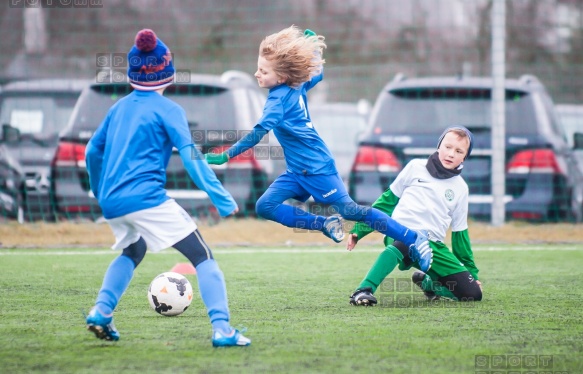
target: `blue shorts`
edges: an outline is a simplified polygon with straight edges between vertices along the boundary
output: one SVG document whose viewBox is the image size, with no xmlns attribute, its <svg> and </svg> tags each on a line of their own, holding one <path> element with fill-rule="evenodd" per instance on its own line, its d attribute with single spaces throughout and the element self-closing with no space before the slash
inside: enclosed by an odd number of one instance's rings
<svg viewBox="0 0 583 374">
<path fill-rule="evenodd" d="M 344 197 L 348 196 L 348 193 L 343 182 L 338 173 L 327 175 L 299 175 L 286 171 L 277 178 L 269 187 L 269 189 L 274 188 L 290 191 L 289 197 L 303 202 L 305 202 L 311 195 L 317 203 L 330 204 Z"/>
</svg>

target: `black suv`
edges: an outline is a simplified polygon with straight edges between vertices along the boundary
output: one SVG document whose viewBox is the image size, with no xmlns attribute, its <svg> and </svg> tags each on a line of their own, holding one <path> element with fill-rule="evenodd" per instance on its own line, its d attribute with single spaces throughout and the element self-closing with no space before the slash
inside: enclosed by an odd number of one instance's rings
<svg viewBox="0 0 583 374">
<path fill-rule="evenodd" d="M 66 127 L 67 123 L 82 89 L 88 86 L 90 82 L 86 80 L 60 79 L 44 79 L 40 80 L 17 81 L 9 83 L 4 86 L 0 95 L 0 122 L 2 126 L 3 140 L 5 148 L 20 165 L 25 174 L 25 183 L 22 190 L 23 210 L 23 217 L 27 220 L 54 220 L 54 210 L 52 204 L 50 185 L 50 173 L 51 163 L 57 147 L 59 132 Z"/>
<path fill-rule="evenodd" d="M 185 110 L 193 140 L 203 153 L 225 149 L 250 131 L 262 114 L 265 97 L 253 78 L 247 74 L 236 71 L 229 71 L 219 75 L 191 75 L 189 83 L 177 83 L 168 87 L 164 95 L 181 105 Z M 96 219 L 101 216 L 100 208 L 90 189 L 85 162 L 85 146 L 113 104 L 132 90 L 128 83 L 95 83 L 83 90 L 67 128 L 61 133 L 59 146 L 52 163 L 52 180 L 57 210 L 60 216 L 68 218 L 83 218 Z M 275 137 L 265 137 L 256 149 L 248 151 L 223 165 L 212 166 L 218 178 L 238 203 L 241 213 L 245 215 L 254 213 L 254 203 L 265 190 L 277 171 L 281 171 L 281 166 L 273 166 L 279 152 Z M 204 216 L 214 209 L 208 195 L 196 187 L 185 170 L 176 149 L 168 163 L 166 187 L 169 196 L 174 199 L 193 216 Z"/>
<path fill-rule="evenodd" d="M 359 144 L 359 152 L 354 161 L 349 182 L 351 196 L 360 203 L 371 204 L 390 184 L 405 164 L 414 158 L 426 158 L 436 150 L 436 141 L 443 130 L 450 125 L 464 125 L 475 134 L 475 144 L 471 157 L 466 161 L 463 176 L 469 186 L 470 216 L 480 219 L 488 219 L 491 214 L 492 193 L 491 168 L 491 101 L 492 79 L 473 77 L 438 77 L 409 79 L 399 74 L 383 88 L 374 106 L 366 133 Z M 580 200 L 583 179 L 556 115 L 552 100 L 539 80 L 526 74 L 519 79 L 505 79 L 506 154 L 506 182 L 505 205 L 508 218 L 539 221 L 577 219 L 583 209 Z"/>
</svg>

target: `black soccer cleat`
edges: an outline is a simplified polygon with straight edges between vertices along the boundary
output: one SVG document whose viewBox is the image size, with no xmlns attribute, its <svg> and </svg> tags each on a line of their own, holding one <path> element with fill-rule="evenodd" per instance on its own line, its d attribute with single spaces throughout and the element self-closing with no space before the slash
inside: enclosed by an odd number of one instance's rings
<svg viewBox="0 0 583 374">
<path fill-rule="evenodd" d="M 426 274 L 424 272 L 420 271 L 415 271 L 412 276 L 412 282 L 418 286 L 423 292 L 428 301 L 435 301 L 441 298 L 437 295 L 432 291 L 427 291 L 422 288 L 422 283 L 424 279 Z"/>
<path fill-rule="evenodd" d="M 377 304 L 377 300 L 372 293 L 372 288 L 370 287 L 360 289 L 356 290 L 350 297 L 350 304 L 356 306 L 373 306 Z"/>
</svg>

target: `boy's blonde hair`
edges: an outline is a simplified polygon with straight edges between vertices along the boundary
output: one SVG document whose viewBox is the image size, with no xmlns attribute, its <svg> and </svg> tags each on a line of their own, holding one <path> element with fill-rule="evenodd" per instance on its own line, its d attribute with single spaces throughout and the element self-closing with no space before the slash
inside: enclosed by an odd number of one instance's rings
<svg viewBox="0 0 583 374">
<path fill-rule="evenodd" d="M 460 128 L 453 128 L 448 131 L 449 132 L 451 132 L 457 135 L 459 138 L 464 139 L 468 139 L 468 144 L 469 144 L 471 140 L 469 137 L 467 132 Z"/>
<path fill-rule="evenodd" d="M 323 36 L 319 35 L 306 37 L 302 30 L 293 25 L 277 33 L 267 36 L 261 43 L 259 49 L 259 55 L 272 62 L 275 73 L 288 85 L 293 87 L 309 80 L 311 76 L 315 75 L 320 67 L 326 62 L 322 57 L 322 51 L 326 46 Z"/>
</svg>

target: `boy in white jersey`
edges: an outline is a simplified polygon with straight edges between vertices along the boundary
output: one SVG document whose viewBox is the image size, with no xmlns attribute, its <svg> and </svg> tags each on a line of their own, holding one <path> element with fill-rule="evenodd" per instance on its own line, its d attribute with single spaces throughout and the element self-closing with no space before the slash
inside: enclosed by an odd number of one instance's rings
<svg viewBox="0 0 583 374">
<path fill-rule="evenodd" d="M 287 167 L 286 171 L 275 180 L 257 202 L 256 209 L 258 216 L 280 223 L 288 227 L 320 231 L 337 243 L 344 239 L 341 221 L 338 216 L 327 217 L 316 215 L 285 203 L 289 198 L 304 202 L 311 196 L 316 202 L 329 205 L 344 218 L 365 223 L 370 227 L 402 242 L 408 247 L 408 252 L 426 271 L 431 265 L 431 250 L 426 237 L 423 233 L 410 230 L 379 210 L 356 204 L 350 197 L 337 171 L 335 162 L 327 146 L 317 132 L 317 125 L 311 122 L 307 97 L 307 92 L 323 79 L 323 64 L 322 51 L 326 46 L 323 36 L 293 26 L 266 37 L 259 46 L 258 67 L 255 76 L 260 87 L 269 89 L 263 115 L 250 133 L 221 154 L 209 153 L 205 155 L 210 164 L 223 164 L 256 145 L 269 131 L 273 131 L 283 149 Z"/>
<path fill-rule="evenodd" d="M 471 154 L 473 137 L 470 131 L 462 126 L 454 126 L 445 130 L 438 140 L 437 151 L 427 159 L 415 159 L 409 162 L 386 191 L 377 200 L 372 206 L 387 213 L 403 224 L 415 230 L 428 229 L 428 235 L 433 252 L 432 268 L 425 273 L 418 271 L 413 274 L 413 282 L 420 286 L 428 299 L 433 300 L 439 297 L 445 297 L 460 301 L 478 301 L 482 299 L 481 283 L 478 279 L 478 269 L 474 262 L 468 231 L 467 217 L 468 213 L 468 186 L 461 176 L 463 161 Z M 373 294 L 385 278 L 398 264 L 400 270 L 406 270 L 412 267 L 420 268 L 408 255 L 403 244 L 385 237 L 386 248 L 379 256 L 365 277 L 350 298 L 351 305 L 371 306 L 378 302 Z M 348 238 L 347 249 L 352 250 L 360 239 L 372 231 L 364 225 L 357 223 Z M 452 230 L 452 253 L 443 242 L 450 226 Z"/>
<path fill-rule="evenodd" d="M 123 253 L 112 261 L 106 272 L 94 306 L 86 318 L 87 329 L 100 339 L 118 341 L 120 336 L 113 323 L 113 313 L 121 297 L 129 285 L 135 270 L 144 257 L 147 249 L 154 252 L 173 246 L 196 267 L 201 298 L 206 307 L 213 331 L 212 346 L 247 346 L 251 341 L 229 325 L 230 316 L 224 278 L 211 252 L 191 218 L 173 199 L 169 198 L 164 187 L 166 180 L 166 168 L 174 147 L 178 150 L 186 171 L 197 186 L 208 194 L 222 217 L 238 212 L 238 208 L 231 195 L 225 190 L 192 141 L 184 109 L 162 94 L 173 81 L 175 71 L 170 50 L 152 30 L 144 29 L 137 33 L 134 45 L 128 53 L 128 77 L 134 91 L 114 104 L 88 143 L 86 151 L 86 162 L 91 188 L 116 239 L 113 249 L 121 249 Z"/>
</svg>

